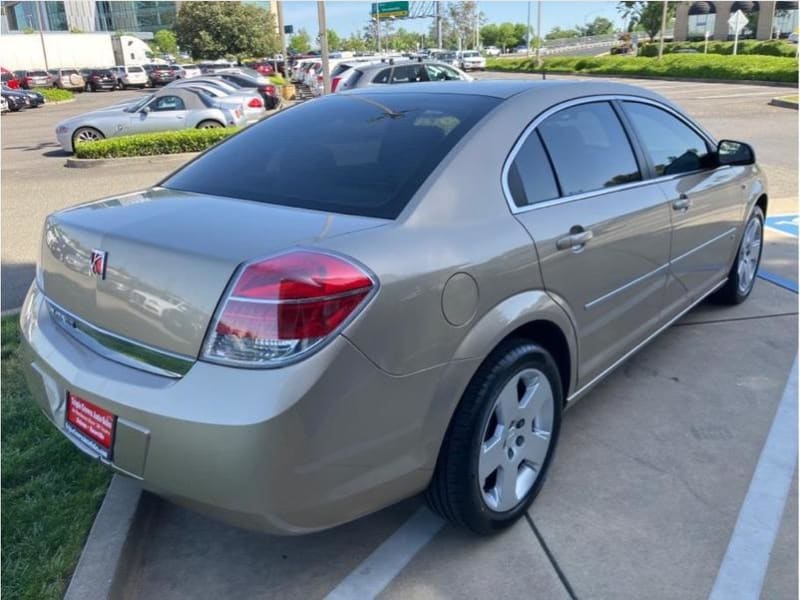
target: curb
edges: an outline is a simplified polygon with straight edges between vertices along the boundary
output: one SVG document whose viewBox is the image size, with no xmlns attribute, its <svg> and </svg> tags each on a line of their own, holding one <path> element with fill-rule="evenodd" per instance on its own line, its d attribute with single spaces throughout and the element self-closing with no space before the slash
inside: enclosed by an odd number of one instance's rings
<svg viewBox="0 0 800 600">
<path fill-rule="evenodd" d="M 71 103 L 76 101 L 76 98 L 72 98 L 70 99 L 58 101 L 46 101 L 44 105 L 43 106 L 59 105 L 62 104 Z"/>
<path fill-rule="evenodd" d="M 0 311 L 0 317 L 4 317 L 18 315 L 21 311 L 21 307 L 16 308 L 8 309 Z"/>
<path fill-rule="evenodd" d="M 190 160 L 201 153 L 184 153 L 153 155 L 137 157 L 106 158 L 104 159 L 90 159 L 68 158 L 63 166 L 69 168 L 93 168 L 107 166 L 120 166 L 159 163 L 160 164 L 181 164 Z"/>
<path fill-rule="evenodd" d="M 786 101 L 779 98 L 774 98 L 769 101 L 769 103 L 767 104 L 779 107 L 791 109 L 798 110 L 798 103 L 794 102 Z"/>
<path fill-rule="evenodd" d="M 126 560 L 135 544 L 134 525 L 140 512 L 144 509 L 142 499 L 142 490 L 138 481 L 115 474 L 96 517 L 63 600 L 105 600 L 118 595 L 121 581 L 125 580 L 134 561 Z"/>
<path fill-rule="evenodd" d="M 647 75 L 616 74 L 610 73 L 585 73 L 577 71 L 557 71 L 549 70 L 544 72 L 545 75 L 572 75 L 582 77 L 610 79 L 611 78 L 656 80 L 676 82 L 704 83 L 742 85 L 750 85 L 797 88 L 797 83 L 793 82 L 765 81 L 757 80 L 744 80 L 701 78 L 692 78 L 686 77 L 680 78 L 663 76 Z M 530 74 L 541 75 L 543 71 L 516 71 L 492 69 L 486 69 L 487 72 Z"/>
</svg>

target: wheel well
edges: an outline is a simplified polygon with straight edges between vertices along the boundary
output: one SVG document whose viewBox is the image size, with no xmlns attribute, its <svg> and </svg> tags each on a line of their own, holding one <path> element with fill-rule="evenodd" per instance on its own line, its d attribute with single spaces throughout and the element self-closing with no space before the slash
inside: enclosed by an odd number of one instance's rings
<svg viewBox="0 0 800 600">
<path fill-rule="evenodd" d="M 767 207 L 768 201 L 767 196 L 766 194 L 762 194 L 758 199 L 755 204 L 760 207 L 765 217 L 766 217 L 767 213 Z"/>
<path fill-rule="evenodd" d="M 515 337 L 521 337 L 544 347 L 553 357 L 556 362 L 562 382 L 563 399 L 565 403 L 569 393 L 571 373 L 571 359 L 569 347 L 566 337 L 560 328 L 550 321 L 542 320 L 536 320 L 523 325 L 512 332 L 503 340 Z"/>
</svg>

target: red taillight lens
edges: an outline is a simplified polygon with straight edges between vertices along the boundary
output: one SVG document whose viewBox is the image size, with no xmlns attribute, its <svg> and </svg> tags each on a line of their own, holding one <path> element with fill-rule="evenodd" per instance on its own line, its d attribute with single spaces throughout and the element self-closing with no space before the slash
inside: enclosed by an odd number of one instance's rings
<svg viewBox="0 0 800 600">
<path fill-rule="evenodd" d="M 272 96 L 276 95 L 276 89 L 274 85 L 266 85 L 265 88 L 266 93 Z"/>
<path fill-rule="evenodd" d="M 263 106 L 263 102 L 259 99 L 258 98 L 254 98 L 249 101 L 248 106 L 252 108 L 259 108 Z"/>
<path fill-rule="evenodd" d="M 334 77 L 331 81 L 331 92 L 335 92 L 339 83 L 341 79 L 341 77 Z"/>
<path fill-rule="evenodd" d="M 363 270 L 343 258 L 310 251 L 296 251 L 248 265 L 241 271 L 213 324 L 204 348 L 204 357 L 217 362 L 253 367 L 278 365 L 308 352 L 330 337 L 350 317 L 355 313 L 374 289 L 374 281 Z"/>
</svg>

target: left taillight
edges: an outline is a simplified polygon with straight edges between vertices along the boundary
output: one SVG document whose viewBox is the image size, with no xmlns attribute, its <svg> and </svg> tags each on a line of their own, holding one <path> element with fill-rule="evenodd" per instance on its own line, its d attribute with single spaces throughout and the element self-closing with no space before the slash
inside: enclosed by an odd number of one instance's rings
<svg viewBox="0 0 800 600">
<path fill-rule="evenodd" d="M 263 102 L 258 98 L 253 98 L 248 102 L 248 106 L 252 108 L 259 108 L 263 106 Z"/>
<path fill-rule="evenodd" d="M 256 368 L 274 367 L 299 359 L 332 338 L 364 306 L 376 287 L 376 281 L 361 268 L 345 258 L 313 251 L 299 250 L 245 265 L 235 277 L 213 320 L 203 347 L 202 359 L 223 364 Z"/>
</svg>

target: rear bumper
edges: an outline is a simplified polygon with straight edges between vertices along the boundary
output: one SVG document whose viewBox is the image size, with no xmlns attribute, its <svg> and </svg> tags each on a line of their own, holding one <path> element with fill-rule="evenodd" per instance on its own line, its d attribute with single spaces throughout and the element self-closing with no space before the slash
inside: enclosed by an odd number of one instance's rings
<svg viewBox="0 0 800 600">
<path fill-rule="evenodd" d="M 438 444 L 425 443 L 427 417 L 440 373 L 439 367 L 400 378 L 382 372 L 341 335 L 304 362 L 279 369 L 265 370 L 234 369 L 198 361 L 184 377 L 177 380 L 146 373 L 104 358 L 65 334 L 50 317 L 45 298 L 33 284 L 21 313 L 23 363 L 32 395 L 48 419 L 81 450 L 122 473 L 141 480 L 145 488 L 167 498 L 236 525 L 282 534 L 300 534 L 333 526 L 374 511 L 424 489 L 431 475 L 431 452 L 438 452 Z M 64 429 L 66 397 L 68 390 L 118 416 L 111 461 L 104 458 Z"/>
</svg>

